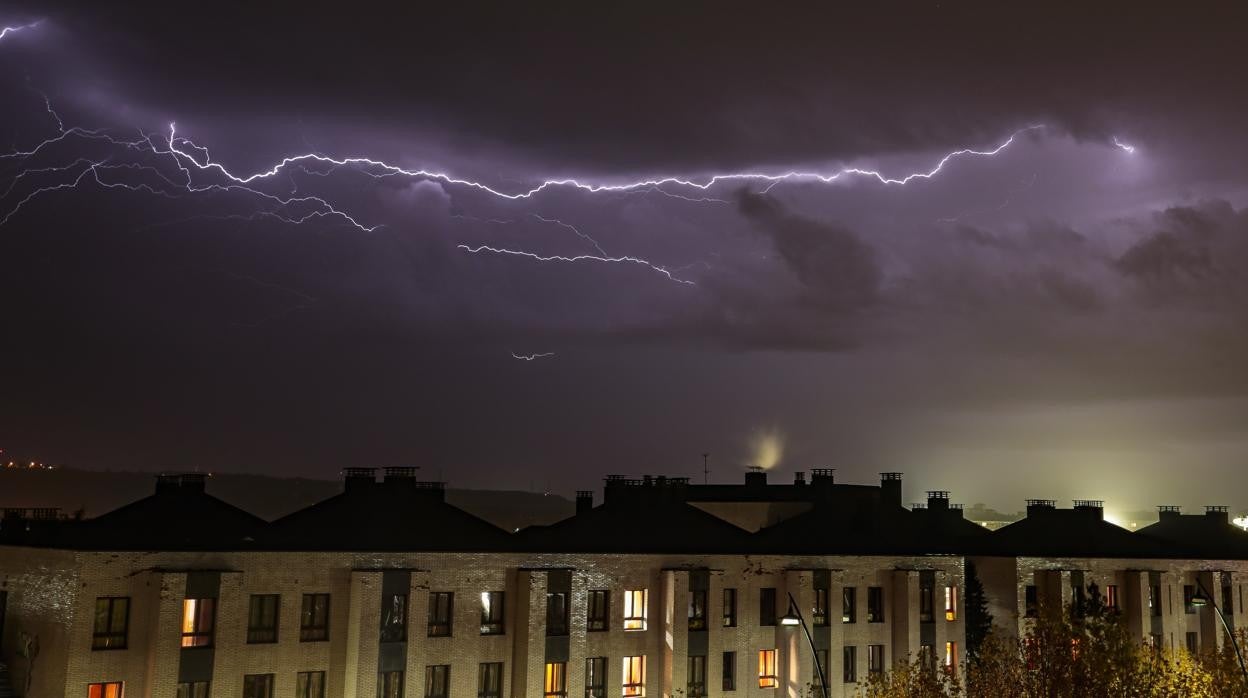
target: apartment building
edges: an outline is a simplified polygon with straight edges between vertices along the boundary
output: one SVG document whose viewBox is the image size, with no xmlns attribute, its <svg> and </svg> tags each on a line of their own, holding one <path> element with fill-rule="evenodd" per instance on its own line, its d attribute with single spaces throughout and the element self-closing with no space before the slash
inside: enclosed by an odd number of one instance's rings
<svg viewBox="0 0 1248 698">
<path fill-rule="evenodd" d="M 578 493 L 576 514 L 563 522 L 510 534 L 446 503 L 441 483 L 419 482 L 410 470 L 389 468 L 380 482 L 369 469 L 348 469 L 341 494 L 268 524 L 208 494 L 202 475 L 161 476 L 154 495 L 95 519 L 77 522 L 9 518 L 0 527 L 0 586 L 5 608 L 0 648 L 18 695 L 183 698 L 346 696 L 502 698 L 818 695 L 817 656 L 833 696 L 853 695 L 859 681 L 903 658 L 923 655 L 957 670 L 965 638 L 958 600 L 965 581 L 956 539 L 982 534 L 973 524 L 956 525 L 957 515 L 902 507 L 900 475 L 888 473 L 878 488 L 835 484 L 830 470 L 775 486 L 759 471 L 741 485 L 692 485 L 685 478 L 609 478 L 598 507 L 589 492 Z M 940 529 L 951 541 L 927 551 Z M 799 614 L 806 627 L 785 622 Z"/>
</svg>

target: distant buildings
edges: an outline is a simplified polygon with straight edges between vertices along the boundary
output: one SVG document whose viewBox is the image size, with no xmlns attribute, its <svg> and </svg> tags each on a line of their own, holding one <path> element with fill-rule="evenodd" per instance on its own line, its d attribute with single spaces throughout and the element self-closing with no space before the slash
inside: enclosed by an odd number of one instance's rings
<svg viewBox="0 0 1248 698">
<path fill-rule="evenodd" d="M 965 654 L 965 560 L 975 561 L 996 623 L 1007 633 L 1018 633 L 1041 603 L 1073 603 L 1094 592 L 1121 609 L 1138 639 L 1178 647 L 1210 648 L 1223 641 L 1210 607 L 1192 603 L 1203 588 L 1234 617 L 1243 617 L 1243 586 L 1248 580 L 1248 535 L 1227 523 L 1224 510 L 1191 517 L 1165 509 L 1159 522 L 1134 534 L 1104 521 L 1099 502 L 1078 502 L 1072 510 L 1032 500 L 1025 519 L 992 532 L 965 519 L 947 492 L 930 492 L 924 505 L 905 508 L 900 473 L 884 473 L 878 486 L 837 484 L 828 469 L 780 485 L 753 471 L 739 485 L 696 485 L 681 477 L 607 478 L 602 503 L 594 507 L 592 492 L 579 492 L 574 517 L 510 534 L 444 502 L 443 484 L 418 481 L 413 469 L 391 468 L 379 482 L 371 469 L 346 469 L 341 493 L 269 524 L 206 493 L 204 475 L 160 475 L 154 494 L 95 519 L 76 521 L 12 511 L 0 522 L 0 651 L 18 695 L 29 677 L 31 696 L 198 698 L 301 696 L 420 698 L 748 696 L 804 695 L 819 683 L 814 658 L 824 667 L 832 696 L 851 695 L 857 682 L 905 657 L 924 657 L 957 672 Z M 791 598 L 809 626 L 815 654 L 800 630 L 783 623 Z M 34 639 L 40 647 L 34 668 L 19 654 Z"/>
</svg>

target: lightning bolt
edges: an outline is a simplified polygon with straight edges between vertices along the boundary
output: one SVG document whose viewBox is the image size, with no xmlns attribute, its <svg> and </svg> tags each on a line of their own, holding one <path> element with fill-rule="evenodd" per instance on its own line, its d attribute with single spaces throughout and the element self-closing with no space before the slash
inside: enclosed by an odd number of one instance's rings
<svg viewBox="0 0 1248 698">
<path fill-rule="evenodd" d="M 532 361 L 543 358 L 556 356 L 554 352 L 537 353 L 527 355 L 517 354 L 512 351 L 511 356 L 515 359 L 525 361 Z"/>
<path fill-rule="evenodd" d="M 545 256 L 525 251 L 481 245 L 475 247 L 464 244 L 460 244 L 456 247 L 472 254 L 486 253 L 490 254 L 522 257 L 541 262 L 559 262 L 572 263 L 586 261 L 590 261 L 606 263 L 623 263 L 641 265 L 659 273 L 678 283 L 692 286 L 697 285 L 692 281 L 679 278 L 666 268 L 640 258 L 629 256 L 615 256 L 578 255 L 574 256 L 554 255 Z"/>
<path fill-rule="evenodd" d="M 7 36 L 27 29 L 31 29 L 39 25 L 42 20 L 25 25 L 7 26 L 0 28 L 0 40 L 4 39 Z"/>
<path fill-rule="evenodd" d="M 1112 138 L 1113 145 L 1120 149 L 1121 149 L 1130 154 L 1134 153 L 1137 147 L 1121 142 L 1116 136 Z"/>
</svg>

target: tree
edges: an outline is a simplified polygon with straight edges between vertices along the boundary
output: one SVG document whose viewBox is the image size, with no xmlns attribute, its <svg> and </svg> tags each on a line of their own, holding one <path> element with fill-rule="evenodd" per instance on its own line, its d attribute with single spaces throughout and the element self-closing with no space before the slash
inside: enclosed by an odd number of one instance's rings
<svg viewBox="0 0 1248 698">
<path fill-rule="evenodd" d="M 974 563 L 968 559 L 965 563 L 965 625 L 966 647 L 968 660 L 973 660 L 977 655 L 982 644 L 992 630 L 993 618 L 988 608 L 986 596 Z"/>
<path fill-rule="evenodd" d="M 915 659 L 897 663 L 887 672 L 871 675 L 866 683 L 862 686 L 864 698 L 953 698 L 962 695 L 961 687 L 955 675 L 943 667 L 938 668 L 934 659 L 929 655 L 921 655 Z"/>
</svg>

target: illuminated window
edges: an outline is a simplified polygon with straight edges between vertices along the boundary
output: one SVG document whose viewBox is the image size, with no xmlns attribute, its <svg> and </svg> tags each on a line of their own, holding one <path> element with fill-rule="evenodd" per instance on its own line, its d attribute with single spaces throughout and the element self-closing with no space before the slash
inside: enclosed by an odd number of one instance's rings
<svg viewBox="0 0 1248 698">
<path fill-rule="evenodd" d="M 478 698 L 501 698 L 502 692 L 502 675 L 503 665 L 500 661 L 495 663 L 483 663 L 479 664 Z"/>
<path fill-rule="evenodd" d="M 1118 586 L 1114 585 L 1106 585 L 1106 595 L 1105 599 L 1106 607 L 1111 610 L 1119 610 Z"/>
<path fill-rule="evenodd" d="M 275 678 L 275 674 L 254 674 L 244 676 L 243 698 L 273 698 Z"/>
<path fill-rule="evenodd" d="M 856 646 L 845 646 L 843 649 L 843 683 L 857 683 L 857 669 Z"/>
<path fill-rule="evenodd" d="M 688 659 L 687 696 L 690 698 L 703 698 L 707 695 L 706 688 L 706 655 L 690 655 Z"/>
<path fill-rule="evenodd" d="M 816 626 L 824 626 L 828 625 L 828 612 L 829 590 L 826 588 L 814 588 L 814 606 L 812 614 L 812 623 Z"/>
<path fill-rule="evenodd" d="M 566 684 L 566 663 L 561 662 L 545 664 L 544 696 L 547 698 L 560 698 L 565 697 L 567 693 Z"/>
<path fill-rule="evenodd" d="M 175 698 L 209 698 L 209 691 L 210 683 L 206 681 L 200 681 L 198 682 L 185 682 L 177 684 Z"/>
<path fill-rule="evenodd" d="M 759 626 L 774 626 L 776 623 L 776 588 L 761 588 L 759 596 Z"/>
<path fill-rule="evenodd" d="M 592 632 L 607 631 L 609 627 L 609 614 L 610 610 L 609 597 L 609 590 L 591 590 L 589 593 L 587 613 L 587 630 Z"/>
<path fill-rule="evenodd" d="M 125 649 L 127 645 L 128 629 L 128 620 L 130 600 L 128 597 L 103 597 L 96 600 L 92 646 L 92 650 L 115 649 Z"/>
<path fill-rule="evenodd" d="M 402 698 L 404 691 L 404 677 L 405 675 L 403 671 L 391 671 L 378 674 L 377 691 L 378 698 Z"/>
<path fill-rule="evenodd" d="M 402 642 L 407 640 L 408 610 L 407 606 L 408 594 L 387 594 L 383 596 L 380 635 L 380 642 Z"/>
<path fill-rule="evenodd" d="M 426 667 L 425 692 L 425 698 L 446 698 L 449 694 L 449 685 L 450 665 L 430 665 Z M 401 688 L 403 672 L 392 672 L 398 674 L 399 680 L 400 692 L 395 698 L 402 698 Z M 393 698 L 387 695 L 383 698 Z"/>
<path fill-rule="evenodd" d="M 300 622 L 300 642 L 323 641 L 329 640 L 329 626 L 330 594 L 303 594 L 302 599 Z"/>
<path fill-rule="evenodd" d="M 736 652 L 723 652 L 722 659 L 722 691 L 735 691 L 736 685 Z"/>
<path fill-rule="evenodd" d="M 758 684 L 760 688 L 774 688 L 778 687 L 778 681 L 776 669 L 776 658 L 777 650 L 773 649 L 765 649 L 758 652 Z"/>
<path fill-rule="evenodd" d="M 691 590 L 688 614 L 688 630 L 706 630 L 706 620 L 707 590 Z"/>
<path fill-rule="evenodd" d="M 725 588 L 723 591 L 723 607 L 722 611 L 723 627 L 735 627 L 737 624 L 737 590 L 734 588 Z"/>
<path fill-rule="evenodd" d="M 645 656 L 640 656 L 623 657 L 623 670 L 622 675 L 623 697 L 628 698 L 642 698 L 645 694 Z"/>
<path fill-rule="evenodd" d="M 325 698 L 325 671 L 297 672 L 296 691 L 296 698 Z"/>
<path fill-rule="evenodd" d="M 279 595 L 250 595 L 247 633 L 246 640 L 248 644 L 269 643 L 277 642 L 279 607 Z"/>
<path fill-rule="evenodd" d="M 567 593 L 561 592 L 546 593 L 546 636 L 564 636 L 568 635 L 569 620 L 568 597 Z"/>
<path fill-rule="evenodd" d="M 504 592 L 498 591 L 496 592 L 481 592 L 481 598 L 482 610 L 480 631 L 481 635 L 494 635 L 503 634 L 505 629 L 504 620 Z"/>
<path fill-rule="evenodd" d="M 947 621 L 954 621 L 957 619 L 958 607 L 958 589 L 956 585 L 950 585 L 945 587 L 945 617 Z"/>
<path fill-rule="evenodd" d="M 845 586 L 842 593 L 843 599 L 843 623 L 856 623 L 856 587 Z"/>
<path fill-rule="evenodd" d="M 628 590 L 624 592 L 624 631 L 643 631 L 647 629 L 647 620 L 646 615 L 647 611 L 648 589 Z"/>
<path fill-rule="evenodd" d="M 88 685 L 88 698 L 123 698 L 123 682 L 108 682 L 106 683 L 93 683 Z"/>
<path fill-rule="evenodd" d="M 215 599 L 205 598 L 203 599 L 185 599 L 183 606 L 182 630 L 181 647 L 208 647 L 213 645 L 213 632 L 215 617 Z"/>
<path fill-rule="evenodd" d="M 447 637 L 452 635 L 453 603 L 454 592 L 431 592 L 429 596 L 428 617 L 428 637 Z"/>
<path fill-rule="evenodd" d="M 867 646 L 867 662 L 869 674 L 876 675 L 883 673 L 884 661 L 884 645 L 873 644 Z"/>
<path fill-rule="evenodd" d="M 957 643 L 952 641 L 946 642 L 945 651 L 945 669 L 952 674 L 956 674 L 959 661 Z"/>
<path fill-rule="evenodd" d="M 591 657 L 586 659 L 585 698 L 606 698 L 607 676 L 606 657 Z"/>
</svg>

